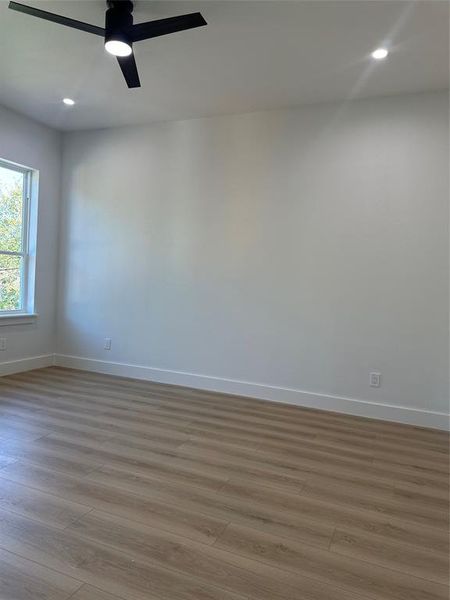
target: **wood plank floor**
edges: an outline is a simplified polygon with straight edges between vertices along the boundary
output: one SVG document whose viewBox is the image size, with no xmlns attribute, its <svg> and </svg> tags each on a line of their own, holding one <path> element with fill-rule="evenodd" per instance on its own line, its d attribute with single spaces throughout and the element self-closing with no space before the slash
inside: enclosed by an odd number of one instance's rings
<svg viewBox="0 0 450 600">
<path fill-rule="evenodd" d="M 448 544 L 449 440 L 447 433 L 283 405 L 58 368 L 49 368 L 0 378 L 0 600 L 296 600 L 448 600 L 449 552 Z"/>
</svg>

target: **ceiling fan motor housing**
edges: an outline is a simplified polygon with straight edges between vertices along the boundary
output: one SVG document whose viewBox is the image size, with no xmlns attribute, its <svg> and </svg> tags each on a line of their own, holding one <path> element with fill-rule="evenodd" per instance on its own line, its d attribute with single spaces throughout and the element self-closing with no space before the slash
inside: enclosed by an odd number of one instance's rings
<svg viewBox="0 0 450 600">
<path fill-rule="evenodd" d="M 133 3 L 129 0 L 108 0 L 107 3 L 108 7 L 105 18 L 105 43 L 112 40 L 121 41 L 132 47 L 132 38 L 127 34 L 127 30 L 133 26 L 133 18 L 132 14 L 133 8 Z"/>
</svg>

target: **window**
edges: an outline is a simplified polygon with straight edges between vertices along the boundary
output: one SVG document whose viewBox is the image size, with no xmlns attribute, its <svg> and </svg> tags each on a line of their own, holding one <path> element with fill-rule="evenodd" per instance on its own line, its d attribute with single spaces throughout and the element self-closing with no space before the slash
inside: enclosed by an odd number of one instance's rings
<svg viewBox="0 0 450 600">
<path fill-rule="evenodd" d="M 0 317 L 31 315 L 34 311 L 34 285 L 36 234 L 36 218 L 35 209 L 32 205 L 32 199 L 35 175 L 32 170 L 0 160 Z"/>
</svg>

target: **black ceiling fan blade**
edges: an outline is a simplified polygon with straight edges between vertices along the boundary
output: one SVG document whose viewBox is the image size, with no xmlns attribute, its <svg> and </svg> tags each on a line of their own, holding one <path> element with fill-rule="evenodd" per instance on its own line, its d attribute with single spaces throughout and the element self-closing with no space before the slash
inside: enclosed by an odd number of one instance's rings
<svg viewBox="0 0 450 600">
<path fill-rule="evenodd" d="M 11 1 L 9 4 L 9 8 L 16 11 L 66 26 L 86 32 L 104 37 L 105 33 L 105 29 L 93 25 L 75 20 L 70 18 L 45 11 Z"/>
<path fill-rule="evenodd" d="M 135 60 L 134 54 L 133 53 L 128 56 L 124 57 L 117 57 L 118 62 L 128 86 L 128 88 L 134 88 L 141 87 L 140 81 Z"/>
<path fill-rule="evenodd" d="M 134 25 L 127 30 L 133 41 L 140 41 L 177 32 L 207 25 L 207 23 L 201 14 L 199 12 L 189 14 L 141 23 Z"/>
</svg>

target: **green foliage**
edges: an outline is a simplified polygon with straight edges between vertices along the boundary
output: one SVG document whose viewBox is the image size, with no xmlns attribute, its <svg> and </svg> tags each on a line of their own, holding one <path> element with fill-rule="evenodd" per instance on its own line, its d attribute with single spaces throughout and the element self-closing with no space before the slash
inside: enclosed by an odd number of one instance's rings
<svg viewBox="0 0 450 600">
<path fill-rule="evenodd" d="M 17 181 L 11 186 L 4 185 L 0 180 L 0 251 L 21 252 L 22 212 L 22 185 Z M 4 255 L 0 254 L 0 310 L 15 310 L 21 308 L 20 303 L 20 297 L 22 257 Z"/>
</svg>

